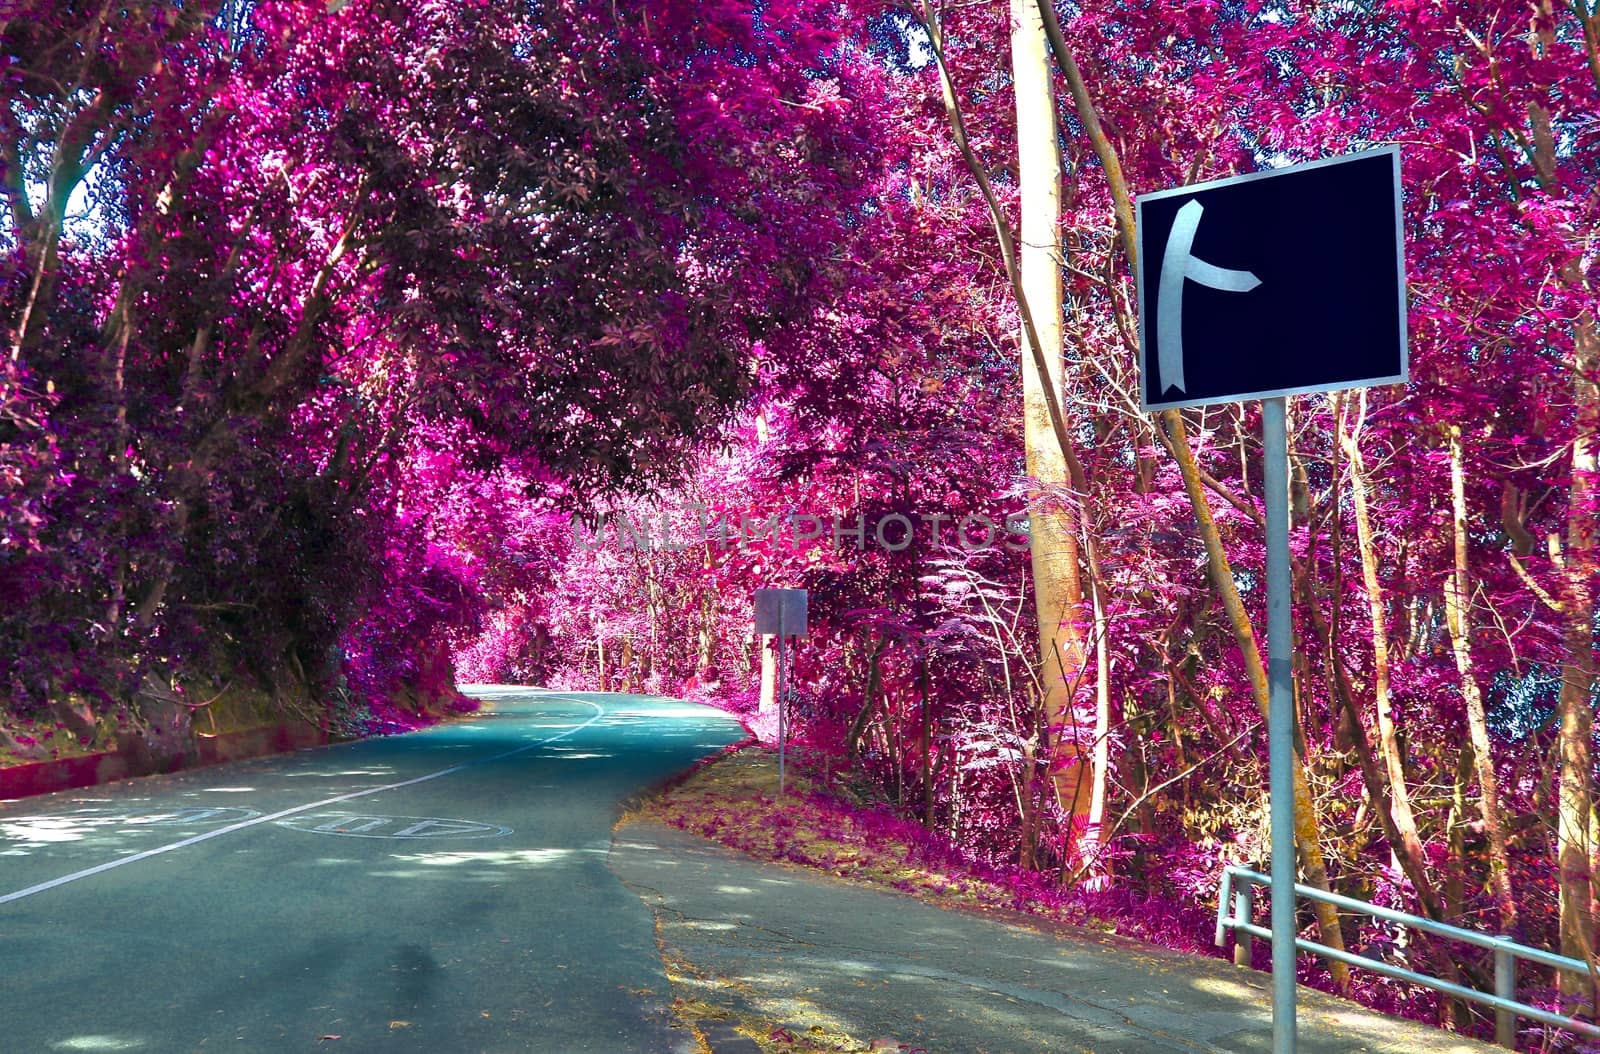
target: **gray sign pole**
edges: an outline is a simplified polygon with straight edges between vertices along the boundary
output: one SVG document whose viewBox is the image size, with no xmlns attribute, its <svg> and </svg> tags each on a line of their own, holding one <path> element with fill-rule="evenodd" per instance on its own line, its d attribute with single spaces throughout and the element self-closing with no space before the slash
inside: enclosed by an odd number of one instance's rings
<svg viewBox="0 0 1600 1054">
<path fill-rule="evenodd" d="M 1272 895 L 1271 910 L 1273 994 L 1273 1054 L 1294 1054 L 1296 1047 L 1296 859 L 1293 764 L 1295 718 L 1291 671 L 1292 633 L 1286 416 L 1285 396 L 1263 399 L 1263 434 L 1267 556 L 1269 713 L 1268 717 Z"/>
<path fill-rule="evenodd" d="M 783 797 L 785 784 L 786 725 L 785 718 L 785 699 L 786 681 L 784 604 L 778 607 L 778 622 L 777 645 L 778 649 L 777 664 L 776 704 L 778 719 L 779 757 L 779 772 L 778 795 Z"/>
</svg>

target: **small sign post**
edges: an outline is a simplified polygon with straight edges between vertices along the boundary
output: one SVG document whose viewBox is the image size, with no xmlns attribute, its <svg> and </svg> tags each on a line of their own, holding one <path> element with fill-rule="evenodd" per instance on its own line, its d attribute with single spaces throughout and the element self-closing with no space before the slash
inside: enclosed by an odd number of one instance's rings
<svg viewBox="0 0 1600 1054">
<path fill-rule="evenodd" d="M 805 636 L 807 632 L 807 590 L 800 589 L 762 588 L 754 592 L 754 620 L 757 633 L 775 635 L 778 649 L 776 696 L 779 738 L 779 795 L 784 794 L 785 778 L 787 665 L 786 660 L 786 636 Z"/>
<path fill-rule="evenodd" d="M 1294 1054 L 1296 1044 L 1295 971 L 1296 933 L 1291 577 L 1290 567 L 1286 395 L 1406 382 L 1408 373 L 1399 147 L 1387 148 L 1143 195 L 1138 202 L 1141 409 L 1162 410 L 1261 399 L 1267 554 L 1273 1000 L 1273 1053 Z"/>
</svg>

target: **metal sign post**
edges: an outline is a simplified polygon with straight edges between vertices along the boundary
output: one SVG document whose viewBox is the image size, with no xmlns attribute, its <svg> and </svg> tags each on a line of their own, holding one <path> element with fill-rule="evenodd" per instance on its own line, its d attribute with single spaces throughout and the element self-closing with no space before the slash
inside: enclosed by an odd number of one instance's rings
<svg viewBox="0 0 1600 1054">
<path fill-rule="evenodd" d="M 1289 530 L 1286 398 L 1279 396 L 1263 400 L 1263 483 L 1265 487 L 1268 595 L 1269 777 L 1272 852 L 1271 947 L 1273 970 L 1273 1049 L 1276 1054 L 1293 1054 L 1296 1044 L 1296 898 L 1293 893 L 1296 877 L 1294 798 L 1294 708 L 1291 660 L 1292 651 L 1291 574 L 1289 551 Z"/>
<path fill-rule="evenodd" d="M 1266 509 L 1273 990 L 1273 1054 L 1294 1054 L 1296 1043 L 1296 876 L 1294 723 L 1286 395 L 1405 382 L 1409 378 L 1399 147 L 1385 147 L 1352 155 L 1141 195 L 1138 200 L 1141 409 L 1173 410 L 1260 398 L 1263 410 L 1263 477 Z"/>
<path fill-rule="evenodd" d="M 778 650 L 777 663 L 776 704 L 778 723 L 778 765 L 779 771 L 778 796 L 783 797 L 785 790 L 786 721 L 785 709 L 786 669 L 785 623 L 783 608 L 780 604 L 778 611 L 777 632 L 777 646 Z"/>
</svg>

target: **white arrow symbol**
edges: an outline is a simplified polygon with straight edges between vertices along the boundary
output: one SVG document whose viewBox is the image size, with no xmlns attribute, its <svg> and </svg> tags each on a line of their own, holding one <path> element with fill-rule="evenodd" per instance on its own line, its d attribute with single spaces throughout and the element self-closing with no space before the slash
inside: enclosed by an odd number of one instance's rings
<svg viewBox="0 0 1600 1054">
<path fill-rule="evenodd" d="M 1159 281 L 1159 303 L 1157 311 L 1158 343 L 1158 370 L 1163 393 L 1175 389 L 1184 392 L 1182 316 L 1183 283 L 1186 278 L 1208 287 L 1224 291 L 1248 292 L 1261 284 L 1261 280 L 1249 271 L 1221 268 L 1191 257 L 1192 244 L 1204 209 L 1198 201 L 1191 200 L 1179 209 L 1166 244 Z"/>
</svg>

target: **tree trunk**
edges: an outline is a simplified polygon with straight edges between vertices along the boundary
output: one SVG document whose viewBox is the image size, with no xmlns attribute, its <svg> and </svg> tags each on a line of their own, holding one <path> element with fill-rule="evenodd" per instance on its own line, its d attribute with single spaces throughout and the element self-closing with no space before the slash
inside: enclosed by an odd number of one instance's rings
<svg viewBox="0 0 1600 1054">
<path fill-rule="evenodd" d="M 1359 445 L 1359 435 L 1365 415 L 1366 399 L 1362 391 L 1357 420 L 1350 433 L 1345 431 L 1341 413 L 1335 423 L 1338 441 L 1348 460 L 1353 508 L 1364 587 L 1367 595 L 1374 662 L 1374 684 L 1379 750 L 1386 770 L 1389 802 L 1395 826 L 1403 842 L 1399 849 L 1417 861 L 1426 859 L 1411 803 L 1403 756 L 1399 746 L 1393 712 L 1390 679 L 1390 651 L 1384 593 L 1379 576 L 1376 547 L 1370 520 L 1364 457 Z"/>
<path fill-rule="evenodd" d="M 1580 260 L 1570 259 L 1560 270 L 1562 284 L 1575 293 L 1580 307 L 1573 326 L 1572 391 L 1575 416 L 1567 499 L 1565 547 L 1559 565 L 1565 659 L 1558 703 L 1558 750 L 1560 762 L 1557 813 L 1557 850 L 1561 952 L 1589 962 L 1589 977 L 1562 972 L 1560 989 L 1568 995 L 1588 994 L 1590 1013 L 1600 1004 L 1594 949 L 1596 905 L 1594 884 L 1596 843 L 1593 801 L 1592 735 L 1597 675 L 1595 652 L 1596 582 L 1600 569 L 1596 548 L 1596 521 L 1600 516 L 1600 339 L 1594 307 L 1596 290 Z M 1526 107 L 1531 127 L 1529 158 L 1542 191 L 1555 197 L 1564 193 L 1549 109 L 1534 101 Z M 1556 22 L 1552 0 L 1539 0 L 1528 41 L 1536 59 L 1547 60 L 1554 46 Z M 1600 81 L 1600 35 L 1586 18 L 1583 47 L 1591 69 Z"/>
<path fill-rule="evenodd" d="M 876 709 L 881 685 L 881 660 L 888 643 L 887 637 L 875 642 L 869 651 L 866 679 L 864 684 L 862 704 L 846 736 L 847 757 L 850 765 L 854 766 L 859 756 L 860 741 Z"/>
<path fill-rule="evenodd" d="M 1480 808 L 1489 845 L 1489 886 L 1497 906 L 1501 933 L 1514 934 L 1516 907 L 1511 885 L 1507 842 L 1481 689 L 1475 675 L 1470 636 L 1471 582 L 1468 565 L 1467 513 L 1465 498 L 1463 452 L 1460 427 L 1452 425 L 1449 430 L 1449 442 L 1452 492 L 1454 568 L 1445 589 L 1446 618 L 1466 706 L 1469 735 L 1480 792 Z"/>
<path fill-rule="evenodd" d="M 1594 698 L 1597 672 L 1595 659 L 1596 579 L 1600 566 L 1597 560 L 1595 523 L 1600 495 L 1600 381 L 1600 339 L 1592 313 L 1585 313 L 1575 328 L 1573 384 L 1578 420 L 1572 450 L 1563 573 L 1564 661 L 1558 705 L 1560 770 L 1557 823 L 1561 943 L 1563 954 L 1588 960 L 1594 956 L 1595 924 L 1593 810 L 1592 738 Z M 1562 987 L 1569 995 L 1591 988 L 1580 975 L 1563 974 Z"/>
<path fill-rule="evenodd" d="M 1264 719 L 1267 711 L 1267 684 L 1265 671 L 1210 510 L 1179 413 L 1168 410 L 1162 417 L 1173 434 L 1170 448 L 1178 461 L 1206 543 L 1211 571 L 1250 672 L 1253 695 Z M 1087 86 L 1065 43 L 1051 0 L 1034 0 L 1050 45 L 1068 83 L 1080 120 L 1110 184 L 1117 227 L 1130 265 L 1137 268 L 1137 244 L 1131 196 L 1114 147 L 1102 127 Z M 1297 757 L 1294 776 L 1296 829 L 1307 881 L 1323 889 L 1329 888 L 1320 845 L 1320 829 L 1301 757 Z M 1315 908 L 1323 942 L 1342 951 L 1343 945 L 1336 908 L 1320 903 Z M 1349 988 L 1349 969 L 1343 963 L 1329 962 L 1330 972 L 1339 988 Z"/>
<path fill-rule="evenodd" d="M 894 793 L 893 800 L 896 806 L 903 806 L 905 801 L 905 760 L 906 750 L 903 714 L 896 713 L 895 697 L 886 694 L 884 712 L 885 726 L 889 736 L 892 757 L 894 780 Z"/>
<path fill-rule="evenodd" d="M 1030 739 L 1022 745 L 1022 785 L 1018 796 L 1019 826 L 1018 865 L 1032 870 L 1037 865 L 1038 827 L 1037 762 L 1034 739 Z"/>
<path fill-rule="evenodd" d="M 701 607 L 701 621 L 697 638 L 697 650 L 698 672 L 714 665 L 716 635 L 715 630 L 717 618 L 716 597 L 714 591 L 708 589 L 702 596 Z"/>
<path fill-rule="evenodd" d="M 770 723 L 776 730 L 777 710 L 777 668 L 778 664 L 777 639 L 776 634 L 762 634 L 758 636 L 760 651 L 760 680 L 758 700 L 758 717 Z"/>
<path fill-rule="evenodd" d="M 1104 888 L 1110 876 L 1101 859 L 1102 855 L 1110 754 L 1110 726 L 1111 720 L 1109 643 L 1104 590 L 1092 541 L 1085 539 L 1091 555 L 1091 596 L 1093 605 L 1096 676 L 1096 703 L 1092 761 L 1092 777 L 1086 825 L 1079 844 L 1079 854 L 1088 866 L 1087 886 L 1092 889 Z M 1181 730 L 1174 724 L 1173 734 L 1179 768 L 1185 767 L 1182 748 Z M 1169 678 L 1169 701 L 1173 697 Z"/>
<path fill-rule="evenodd" d="M 1468 774 L 1472 765 L 1470 745 L 1464 744 L 1458 752 L 1452 786 L 1452 802 L 1446 823 L 1448 851 L 1448 859 L 1443 887 L 1443 908 L 1448 919 L 1460 918 L 1464 905 L 1466 855 L 1464 829 L 1465 825 Z M 1466 1008 L 1460 1000 L 1441 999 L 1441 1022 L 1444 1027 L 1454 1030 L 1462 1026 L 1466 1015 Z"/>
<path fill-rule="evenodd" d="M 931 705 L 931 678 L 929 657 L 925 651 L 920 658 L 919 685 L 921 716 L 921 769 L 923 826 L 932 832 L 934 824 L 934 804 L 935 800 L 933 758 L 934 744 L 932 734 Z"/>
<path fill-rule="evenodd" d="M 1061 162 L 1050 60 L 1039 10 L 1028 0 L 1012 0 L 1011 54 L 1016 108 L 1021 209 L 1019 263 L 1021 287 L 1034 323 L 1020 332 L 1027 473 L 1042 484 L 1067 484 L 1066 451 L 1058 441 L 1050 411 L 1051 403 L 1059 407 L 1062 366 L 1062 248 L 1060 228 Z M 1030 557 L 1037 615 L 1043 710 L 1047 728 L 1051 775 L 1058 802 L 1077 819 L 1088 811 L 1092 779 L 1089 754 L 1080 743 L 1074 709 L 1075 686 L 1082 680 L 1085 664 L 1083 597 L 1076 530 L 1072 512 L 1051 510 L 1029 513 Z M 1045 365 L 1043 374 L 1031 343 L 1036 338 Z"/>
</svg>

